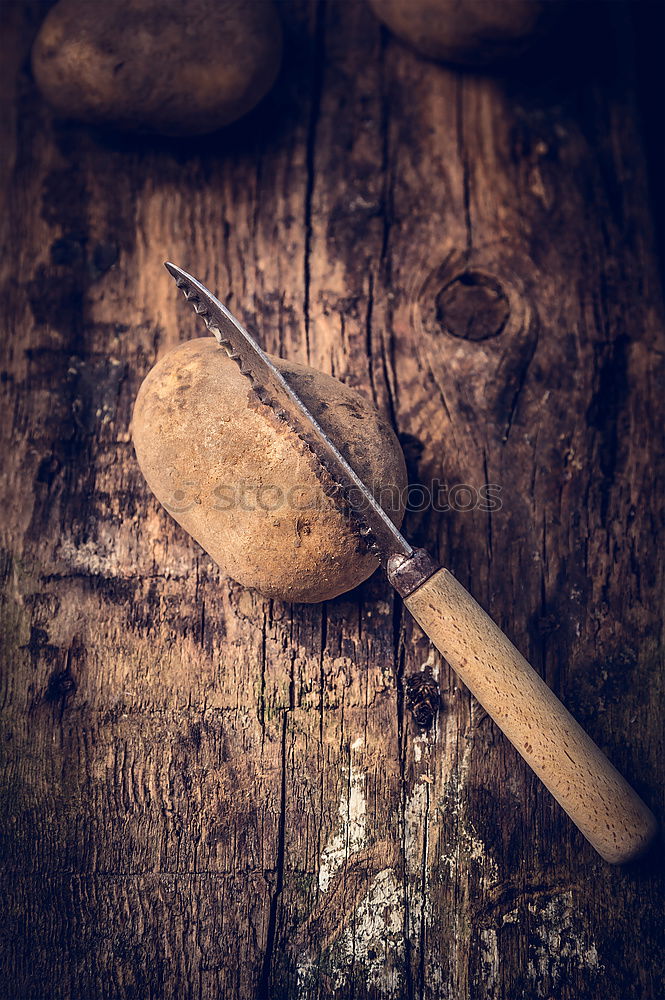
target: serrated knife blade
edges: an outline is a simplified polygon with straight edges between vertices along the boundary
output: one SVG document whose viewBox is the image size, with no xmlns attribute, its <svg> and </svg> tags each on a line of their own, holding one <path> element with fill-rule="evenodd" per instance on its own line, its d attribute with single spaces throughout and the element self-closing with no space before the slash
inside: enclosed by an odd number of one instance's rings
<svg viewBox="0 0 665 1000">
<path fill-rule="evenodd" d="M 456 672 L 594 847 L 606 860 L 616 863 L 628 861 L 642 853 L 654 838 L 658 826 L 652 813 L 500 629 L 447 569 L 438 567 L 424 549 L 413 549 L 387 516 L 370 491 L 254 339 L 207 288 L 175 264 L 165 265 L 211 332 L 248 377 L 258 398 L 283 418 L 313 455 L 313 466 L 321 471 L 322 482 L 328 477 L 343 497 L 363 536 L 386 568 L 388 579 L 404 599 L 405 606 Z"/>
<path fill-rule="evenodd" d="M 384 566 L 393 556 L 411 557 L 414 550 L 395 526 L 372 493 L 256 341 L 223 304 L 197 279 L 170 261 L 165 266 L 196 312 L 227 353 L 238 365 L 242 374 L 249 378 L 254 392 L 262 402 L 270 407 L 293 430 L 312 453 L 329 479 L 325 484 L 326 492 L 350 514 L 358 532 Z"/>
</svg>

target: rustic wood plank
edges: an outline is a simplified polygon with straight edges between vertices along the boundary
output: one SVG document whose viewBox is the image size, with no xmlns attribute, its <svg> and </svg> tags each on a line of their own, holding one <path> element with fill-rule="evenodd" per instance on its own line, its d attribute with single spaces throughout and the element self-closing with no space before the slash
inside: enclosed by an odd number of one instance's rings
<svg viewBox="0 0 665 1000">
<path fill-rule="evenodd" d="M 662 312 L 631 88 L 610 28 L 600 30 L 597 59 L 503 80 L 461 74 L 422 61 L 381 29 L 364 4 L 281 4 L 288 47 L 284 72 L 263 107 L 227 132 L 186 144 L 127 138 L 54 121 L 36 94 L 23 58 L 44 8 L 12 4 L 6 101 L 10 114 L 3 260 L 3 636 L 2 840 L 6 856 L 3 995 L 13 998 L 301 997 L 410 998 L 655 997 L 664 974 L 659 922 L 663 896 L 656 858 L 619 871 L 598 860 L 418 631 L 380 576 L 322 608 L 272 603 L 229 582 L 149 497 L 134 461 L 129 434 L 132 401 L 141 379 L 160 354 L 199 331 L 161 265 L 170 256 L 218 290 L 271 350 L 315 365 L 369 392 L 402 434 L 413 482 L 502 486 L 501 511 L 412 512 L 406 522 L 411 539 L 429 544 L 483 604 L 662 816 L 662 620 Z M 436 680 L 442 704 L 431 729 L 418 728 L 408 708 L 414 676 Z"/>
</svg>

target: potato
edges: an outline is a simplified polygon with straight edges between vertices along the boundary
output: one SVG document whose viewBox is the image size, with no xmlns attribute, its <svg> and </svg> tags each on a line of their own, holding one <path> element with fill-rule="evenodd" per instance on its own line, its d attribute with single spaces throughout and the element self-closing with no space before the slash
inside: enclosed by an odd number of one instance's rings
<svg viewBox="0 0 665 1000">
<path fill-rule="evenodd" d="M 199 542 L 229 577 L 268 596 L 288 601 L 317 602 L 335 597 L 361 583 L 376 569 L 377 561 L 327 494 L 312 467 L 313 459 L 296 434 L 265 405 L 257 402 L 248 380 L 212 337 L 186 342 L 157 362 L 140 387 L 133 415 L 133 440 L 139 464 L 153 493 L 180 524 Z M 398 526 L 401 522 L 406 473 L 403 455 L 392 429 L 361 393 L 324 374 L 295 362 L 272 359 L 360 476 L 373 490 Z"/>
<path fill-rule="evenodd" d="M 464 66 L 480 68 L 519 55 L 543 32 L 558 13 L 562 0 L 369 0 L 370 5 L 378 18 L 386 24 L 393 32 L 427 57 Z"/>
<path fill-rule="evenodd" d="M 91 123 L 174 136 L 202 134 L 223 127 L 252 109 L 271 87 L 278 72 L 281 55 L 281 26 L 272 0 L 149 0 L 98 0 L 59 0 L 44 20 L 32 50 L 33 73 L 45 98 L 59 114 Z"/>
</svg>

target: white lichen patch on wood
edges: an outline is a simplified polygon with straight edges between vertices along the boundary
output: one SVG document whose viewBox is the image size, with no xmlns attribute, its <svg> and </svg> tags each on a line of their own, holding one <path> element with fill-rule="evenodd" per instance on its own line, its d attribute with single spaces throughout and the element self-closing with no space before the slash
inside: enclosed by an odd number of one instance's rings
<svg viewBox="0 0 665 1000">
<path fill-rule="evenodd" d="M 367 894 L 358 904 L 336 947 L 335 962 L 334 989 L 342 989 L 347 981 L 349 968 L 353 965 L 362 967 L 362 977 L 368 988 L 387 1000 L 392 1000 L 402 995 L 403 984 L 401 974 L 395 970 L 404 960 L 404 903 L 403 890 L 392 867 L 379 872 L 373 880 Z"/>
<path fill-rule="evenodd" d="M 441 854 L 440 860 L 448 869 L 451 878 L 457 870 L 467 865 L 469 861 L 474 862 L 482 868 L 484 882 L 489 885 L 498 880 L 498 868 L 496 863 L 489 853 L 485 842 L 478 834 L 468 817 L 460 816 L 456 830 L 454 846 Z"/>
<path fill-rule="evenodd" d="M 581 917 L 577 920 L 572 893 L 569 889 L 546 900 L 523 904 L 505 913 L 497 926 L 484 927 L 479 930 L 478 943 L 483 989 L 482 996 L 488 1000 L 502 998 L 500 977 L 501 963 L 501 944 L 511 925 L 519 925 L 529 930 L 529 944 L 526 968 L 526 975 L 531 984 L 529 996 L 546 999 L 559 994 L 560 987 L 569 980 L 574 969 L 585 971 L 585 982 L 594 982 L 604 971 L 595 943 L 581 928 Z"/>
<path fill-rule="evenodd" d="M 465 745 L 459 762 L 457 773 L 452 773 L 446 783 L 443 797 L 439 807 L 440 820 L 447 824 L 454 824 L 447 846 L 440 856 L 440 861 L 447 866 L 451 877 L 459 868 L 468 865 L 470 860 L 481 866 L 484 881 L 487 885 L 497 881 L 499 876 L 497 864 L 488 852 L 487 846 L 467 814 L 461 796 L 461 790 L 465 787 L 467 774 L 469 769 L 472 744 L 469 740 Z"/>
<path fill-rule="evenodd" d="M 577 921 L 572 890 L 556 895 L 542 903 L 529 903 L 527 909 L 534 919 L 533 930 L 533 942 L 530 946 L 527 973 L 529 979 L 533 982 L 536 997 L 548 997 L 563 982 L 572 967 L 585 970 L 589 981 L 589 973 L 601 973 L 603 969 L 596 945 L 587 933 L 581 929 L 581 919 Z"/>
<path fill-rule="evenodd" d="M 332 986 L 341 991 L 347 983 L 351 968 L 362 969 L 363 980 L 377 996 L 393 1000 L 403 995 L 404 984 L 401 970 L 406 952 L 405 936 L 407 932 L 412 947 L 417 947 L 432 919 L 428 864 L 424 864 L 428 851 L 428 832 L 431 786 L 428 775 L 423 775 L 405 800 L 402 844 L 411 900 L 407 909 L 404 883 L 391 865 L 378 871 L 351 910 L 341 933 L 332 944 L 328 957 Z M 361 739 L 350 746 L 348 783 L 339 805 L 340 826 L 322 852 L 319 871 L 319 888 L 326 893 L 335 874 L 354 862 L 354 855 L 372 846 L 367 824 L 364 774 L 357 757 L 364 747 Z M 299 995 L 305 997 L 312 984 L 316 965 L 312 955 L 304 953 L 298 965 Z"/>
<path fill-rule="evenodd" d="M 497 991 L 499 984 L 499 956 L 497 931 L 492 927 L 480 930 L 480 940 L 482 971 L 482 979 L 485 998 L 499 997 Z"/>
<path fill-rule="evenodd" d="M 351 855 L 364 847 L 366 842 L 366 814 L 365 773 L 355 764 L 354 757 L 362 749 L 363 741 L 360 737 L 350 746 L 348 782 L 345 790 L 340 799 L 339 810 L 340 823 L 338 830 L 323 850 L 320 859 L 318 883 L 321 891 L 326 892 L 335 873 L 348 859 Z"/>
<path fill-rule="evenodd" d="M 83 572 L 90 575 L 111 578 L 118 575 L 118 557 L 112 549 L 107 549 L 97 541 L 89 541 L 76 544 L 69 538 L 63 538 L 56 551 L 56 558 L 66 567 L 69 572 Z"/>
<path fill-rule="evenodd" d="M 429 861 L 430 814 L 432 789 L 427 775 L 423 775 L 406 800 L 404 819 L 404 845 L 405 867 L 409 881 L 408 934 L 412 946 L 416 948 L 423 939 L 432 923 L 431 873 Z"/>
<path fill-rule="evenodd" d="M 424 840 L 426 836 L 427 815 L 429 808 L 429 800 L 430 788 L 428 783 L 422 780 L 415 785 L 411 795 L 407 796 L 404 821 L 404 848 L 407 870 L 413 873 L 419 873 L 422 867 Z"/>
<path fill-rule="evenodd" d="M 118 537 L 110 531 L 105 532 L 106 536 L 100 531 L 95 539 L 77 543 L 68 537 L 62 537 L 54 553 L 54 567 L 64 575 L 81 575 L 106 579 L 123 578 L 134 579 L 136 575 L 135 564 L 126 546 L 123 548 Z M 198 553 L 192 545 L 188 544 L 182 547 L 173 546 L 169 547 L 169 558 L 160 563 L 160 576 L 164 579 L 185 579 L 195 571 L 195 560 Z"/>
</svg>

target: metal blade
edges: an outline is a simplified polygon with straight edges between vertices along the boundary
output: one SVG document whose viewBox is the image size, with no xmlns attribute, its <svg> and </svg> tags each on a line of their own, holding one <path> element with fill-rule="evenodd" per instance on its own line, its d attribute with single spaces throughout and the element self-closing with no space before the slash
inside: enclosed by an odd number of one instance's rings
<svg viewBox="0 0 665 1000">
<path fill-rule="evenodd" d="M 359 533 L 384 566 L 393 555 L 412 556 L 413 549 L 395 526 L 373 495 L 257 343 L 219 300 L 199 281 L 172 263 L 166 261 L 165 266 L 210 331 L 251 382 L 254 391 L 258 398 L 288 424 L 316 459 L 316 464 L 326 492 L 353 518 Z"/>
</svg>

